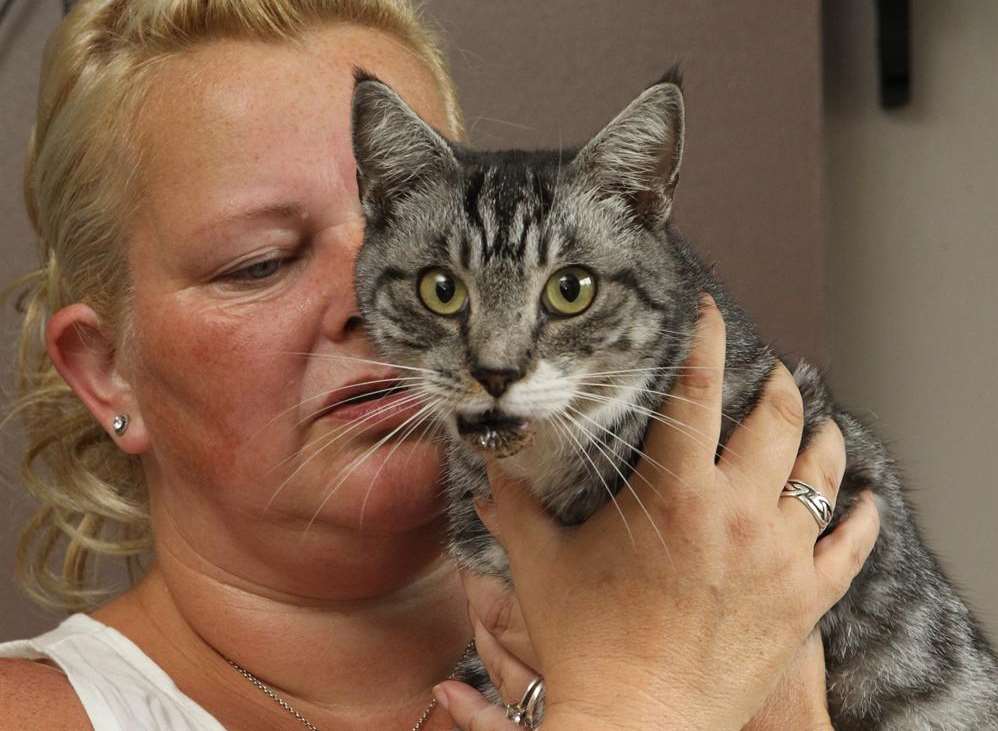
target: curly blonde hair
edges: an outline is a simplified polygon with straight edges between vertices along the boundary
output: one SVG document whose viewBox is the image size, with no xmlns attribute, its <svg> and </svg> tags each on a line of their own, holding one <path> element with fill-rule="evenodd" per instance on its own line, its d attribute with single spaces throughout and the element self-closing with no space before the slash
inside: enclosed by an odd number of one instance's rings
<svg viewBox="0 0 998 731">
<path fill-rule="evenodd" d="M 462 122 L 454 88 L 435 34 L 408 0 L 81 0 L 49 41 L 44 58 L 36 123 L 31 137 L 24 185 L 28 212 L 38 238 L 40 265 L 15 285 L 23 291 L 18 301 L 24 316 L 17 355 L 18 395 L 3 423 L 20 416 L 29 442 L 20 468 L 24 484 L 41 504 L 21 536 L 17 560 L 19 582 L 33 600 L 50 607 L 70 610 L 89 609 L 111 592 L 99 586 L 94 568 L 98 556 L 124 557 L 133 572 L 151 544 L 147 491 L 138 459 L 122 452 L 58 374 L 46 352 L 45 331 L 49 317 L 59 309 L 75 302 L 88 304 L 120 345 L 127 345 L 129 282 L 123 251 L 123 226 L 135 206 L 134 173 L 140 161 L 133 128 L 135 113 L 158 61 L 220 37 L 291 41 L 322 22 L 345 22 L 380 30 L 397 38 L 423 60 L 440 87 L 451 135 L 462 135 Z"/>
</svg>

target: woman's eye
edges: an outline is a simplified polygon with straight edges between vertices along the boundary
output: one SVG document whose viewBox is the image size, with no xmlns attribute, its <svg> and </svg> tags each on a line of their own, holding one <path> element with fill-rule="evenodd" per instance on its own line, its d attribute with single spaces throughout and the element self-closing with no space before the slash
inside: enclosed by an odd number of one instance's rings
<svg viewBox="0 0 998 731">
<path fill-rule="evenodd" d="M 542 299 L 547 309 L 554 314 L 565 317 L 581 314 L 591 305 L 596 293 L 596 280 L 594 275 L 581 267 L 568 267 L 557 272 L 551 276 L 545 286 Z"/>
<path fill-rule="evenodd" d="M 421 300 L 426 307 L 437 315 L 450 316 L 455 315 L 463 309 L 467 300 L 467 289 L 461 281 L 445 270 L 439 269 L 430 269 L 423 274 L 419 282 L 418 291 Z"/>
<path fill-rule="evenodd" d="M 287 263 L 287 259 L 279 258 L 274 258 L 256 262 L 240 269 L 234 271 L 224 277 L 225 279 L 241 281 L 258 281 L 266 279 L 274 275 Z"/>
</svg>

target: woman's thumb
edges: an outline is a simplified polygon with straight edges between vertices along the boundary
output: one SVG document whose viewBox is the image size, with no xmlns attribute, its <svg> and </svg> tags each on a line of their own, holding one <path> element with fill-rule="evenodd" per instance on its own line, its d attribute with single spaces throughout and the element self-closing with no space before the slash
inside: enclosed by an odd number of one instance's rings
<svg viewBox="0 0 998 731">
<path fill-rule="evenodd" d="M 448 712 L 460 731 L 517 731 L 519 727 L 506 717 L 504 710 L 497 706 L 491 704 L 477 691 L 466 684 L 455 681 L 446 681 L 433 688 L 433 694 L 439 704 Z"/>
<path fill-rule="evenodd" d="M 557 526 L 534 494 L 528 481 L 510 477 L 492 457 L 486 461 L 493 500 L 490 504 L 481 502 L 476 506 L 486 525 L 492 532 L 500 535 L 503 546 L 514 560 L 517 553 L 522 550 L 534 552 L 542 546 L 549 545 Z"/>
</svg>

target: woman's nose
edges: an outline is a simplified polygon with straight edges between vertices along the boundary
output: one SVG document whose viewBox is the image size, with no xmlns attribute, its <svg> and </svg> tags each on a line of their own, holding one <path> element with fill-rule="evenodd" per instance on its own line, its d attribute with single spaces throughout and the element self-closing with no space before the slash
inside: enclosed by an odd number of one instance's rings
<svg viewBox="0 0 998 731">
<path fill-rule="evenodd" d="M 356 338 L 364 336 L 364 320 L 358 309 L 354 292 L 352 281 L 339 283 L 326 289 L 325 311 L 323 315 L 322 328 L 325 336 L 333 342 L 343 342 Z"/>
<path fill-rule="evenodd" d="M 366 338 L 363 318 L 358 307 L 354 279 L 355 260 L 362 242 L 363 228 L 345 225 L 329 229 L 320 243 L 315 272 L 316 279 L 320 283 L 318 287 L 324 300 L 322 304 L 324 308 L 322 324 L 323 334 L 331 341 L 340 343 L 353 339 Z"/>
<path fill-rule="evenodd" d="M 344 326 L 344 331 L 347 336 L 357 333 L 362 334 L 364 329 L 364 321 L 362 317 L 359 313 L 353 313 L 347 320 Z"/>
</svg>

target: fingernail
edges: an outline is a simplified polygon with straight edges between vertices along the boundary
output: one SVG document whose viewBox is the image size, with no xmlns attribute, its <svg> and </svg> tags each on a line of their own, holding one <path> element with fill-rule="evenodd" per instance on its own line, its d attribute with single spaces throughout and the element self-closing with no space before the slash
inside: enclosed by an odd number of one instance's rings
<svg viewBox="0 0 998 731">
<path fill-rule="evenodd" d="M 449 711 L 450 707 L 450 699 L 443 684 L 437 684 L 432 690 L 433 694 L 440 706 Z"/>
</svg>

